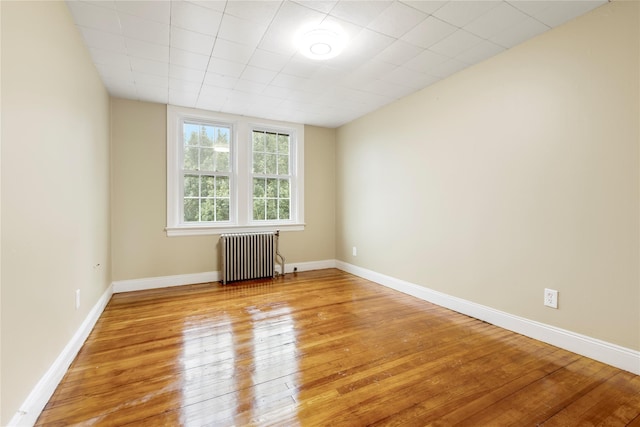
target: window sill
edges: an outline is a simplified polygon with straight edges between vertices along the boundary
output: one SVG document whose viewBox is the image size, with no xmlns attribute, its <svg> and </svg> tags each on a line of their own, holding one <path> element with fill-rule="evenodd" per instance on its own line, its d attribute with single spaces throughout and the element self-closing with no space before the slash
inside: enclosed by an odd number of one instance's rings
<svg viewBox="0 0 640 427">
<path fill-rule="evenodd" d="M 216 227 L 208 226 L 192 226 L 170 227 L 166 227 L 165 230 L 168 237 L 183 236 L 210 235 L 218 235 L 228 233 L 241 233 L 262 232 L 289 231 L 303 231 L 305 227 L 305 224 L 281 224 L 279 225 L 270 225 L 258 226 L 254 225 L 246 226 L 220 226 Z"/>
</svg>

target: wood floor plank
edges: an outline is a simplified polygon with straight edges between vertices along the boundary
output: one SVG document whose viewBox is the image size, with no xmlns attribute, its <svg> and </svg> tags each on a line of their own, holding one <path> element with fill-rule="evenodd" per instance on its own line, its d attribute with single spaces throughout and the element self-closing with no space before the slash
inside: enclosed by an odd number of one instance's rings
<svg viewBox="0 0 640 427">
<path fill-rule="evenodd" d="M 38 420 L 37 425 L 181 426 L 356 426 L 363 425 L 394 426 L 471 426 L 544 425 L 549 427 L 577 425 L 631 426 L 640 424 L 640 381 L 639 377 L 380 286 L 338 270 L 330 269 L 285 276 L 275 280 L 248 281 L 226 286 L 213 283 L 115 294 Z"/>
</svg>

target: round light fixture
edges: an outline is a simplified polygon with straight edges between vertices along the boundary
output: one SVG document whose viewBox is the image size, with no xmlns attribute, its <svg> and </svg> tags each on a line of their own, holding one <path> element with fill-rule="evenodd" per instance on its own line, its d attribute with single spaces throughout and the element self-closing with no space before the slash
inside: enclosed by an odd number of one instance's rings
<svg viewBox="0 0 640 427">
<path fill-rule="evenodd" d="M 297 33 L 294 41 L 300 53 L 308 58 L 316 60 L 325 60 L 335 57 L 341 53 L 346 45 L 346 33 L 337 25 L 326 23 L 318 25 L 307 25 L 301 28 Z"/>
</svg>

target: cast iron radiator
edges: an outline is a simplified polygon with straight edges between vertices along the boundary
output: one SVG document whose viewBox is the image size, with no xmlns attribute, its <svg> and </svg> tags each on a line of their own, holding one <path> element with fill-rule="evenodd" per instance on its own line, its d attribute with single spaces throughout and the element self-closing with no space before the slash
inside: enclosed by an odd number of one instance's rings
<svg viewBox="0 0 640 427">
<path fill-rule="evenodd" d="M 222 259 L 222 283 L 227 284 L 228 282 L 268 277 L 276 276 L 275 263 L 278 257 L 281 261 L 281 272 L 284 273 L 284 259 L 278 252 L 278 244 L 279 232 L 268 232 L 264 233 L 246 233 L 222 234 L 220 240 Z"/>
</svg>

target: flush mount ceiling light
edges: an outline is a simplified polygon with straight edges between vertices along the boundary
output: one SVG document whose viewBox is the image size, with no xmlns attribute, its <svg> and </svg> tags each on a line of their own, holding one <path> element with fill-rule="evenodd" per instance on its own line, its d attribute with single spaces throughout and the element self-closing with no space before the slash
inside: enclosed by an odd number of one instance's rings
<svg viewBox="0 0 640 427">
<path fill-rule="evenodd" d="M 294 41 L 300 53 L 308 58 L 316 60 L 324 60 L 332 58 L 340 54 L 346 46 L 346 33 L 337 25 L 326 23 L 318 25 L 307 25 L 302 27 L 296 34 Z"/>
</svg>

